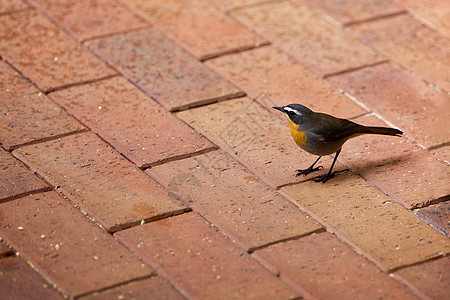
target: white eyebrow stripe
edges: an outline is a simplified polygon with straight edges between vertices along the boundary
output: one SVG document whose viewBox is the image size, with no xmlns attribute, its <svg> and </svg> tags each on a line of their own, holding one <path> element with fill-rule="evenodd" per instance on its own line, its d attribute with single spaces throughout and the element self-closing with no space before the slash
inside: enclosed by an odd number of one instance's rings
<svg viewBox="0 0 450 300">
<path fill-rule="evenodd" d="M 298 111 L 286 106 L 285 108 L 284 106 L 284 110 L 293 112 L 298 115 L 300 115 L 302 114 L 298 112 Z"/>
</svg>

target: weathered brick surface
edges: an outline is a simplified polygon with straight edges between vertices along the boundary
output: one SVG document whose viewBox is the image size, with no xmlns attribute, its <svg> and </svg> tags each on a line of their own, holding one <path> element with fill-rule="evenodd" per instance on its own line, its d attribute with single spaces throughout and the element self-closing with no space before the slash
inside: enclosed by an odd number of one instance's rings
<svg viewBox="0 0 450 300">
<path fill-rule="evenodd" d="M 252 100 L 247 98 L 226 101 L 178 113 L 179 117 L 234 156 L 248 168 L 273 187 L 277 187 L 307 179 L 324 173 L 328 169 L 305 176 L 295 177 L 296 169 L 308 167 L 317 157 L 302 150 L 296 145 L 290 134 L 287 121 L 283 121 Z M 321 165 L 326 167 L 331 165 L 332 158 L 327 156 L 321 160 Z M 336 170 L 342 169 L 342 165 L 336 164 Z"/>
<path fill-rule="evenodd" d="M 450 188 L 448 184 L 450 177 L 450 166 L 437 160 L 432 154 L 405 138 L 387 136 L 365 135 L 350 140 L 344 145 L 342 153 L 339 157 L 351 170 L 359 174 L 408 208 L 415 208 L 427 205 L 450 195 Z M 385 126 L 378 118 L 371 116 L 356 119 L 356 121 L 364 125 Z"/>
<path fill-rule="evenodd" d="M 16 159 L 9 153 L 0 148 L 0 202 L 6 201 L 12 198 L 34 192 L 43 191 L 49 189 L 48 185 L 31 172 L 29 169 Z"/>
<path fill-rule="evenodd" d="M 40 273 L 53 282 L 65 293 L 71 296 L 75 296 L 107 287 L 126 281 L 151 274 L 152 269 L 146 265 L 101 228 L 90 221 L 68 201 L 59 196 L 54 192 L 47 192 L 0 204 L 0 212 L 1 220 L 0 235 L 17 250 L 26 260 L 31 262 Z"/>
<path fill-rule="evenodd" d="M 83 40 L 95 37 L 128 30 L 132 30 L 146 25 L 145 23 L 115 1 L 111 0 L 66 1 L 62 0 L 51 1 L 41 0 L 30 0 L 31 3 L 36 6 L 47 14 L 61 26 L 71 33 L 76 39 Z"/>
<path fill-rule="evenodd" d="M 0 16 L 0 52 L 3 58 L 12 64 L 41 89 L 46 91 L 63 86 L 89 81 L 113 75 L 115 72 L 107 66 L 86 49 L 77 43 L 47 19 L 34 10 L 26 10 L 21 12 Z"/>
<path fill-rule="evenodd" d="M 132 81 L 166 108 L 170 110 L 177 110 L 238 96 L 243 94 L 240 91 L 186 52 L 161 32 L 153 28 L 117 35 L 89 42 L 90 47 Z"/>
<path fill-rule="evenodd" d="M 161 274 L 167 278 L 189 298 L 202 299 L 288 299 L 300 296 L 292 290 L 280 280 L 239 248 L 207 222 L 195 213 L 188 213 L 125 230 L 114 234 L 117 238 L 155 268 Z"/>
<path fill-rule="evenodd" d="M 328 78 L 330 82 L 364 103 L 367 107 L 380 115 L 385 119 L 404 130 L 405 134 L 427 148 L 434 147 L 450 142 L 450 119 L 442 112 L 450 110 L 450 102 L 445 95 L 438 92 L 420 79 L 412 76 L 406 71 L 387 63 Z"/>
<path fill-rule="evenodd" d="M 395 277 L 399 276 L 432 299 L 448 299 L 449 297 L 448 290 L 449 292 L 450 272 L 449 274 L 450 266 L 450 257 L 446 257 L 422 264 L 402 269 L 395 273 Z"/>
<path fill-rule="evenodd" d="M 12 12 L 15 12 L 20 10 L 27 9 L 28 7 L 23 1 L 19 0 L 4 0 L 0 2 L 0 14 L 4 14 Z"/>
<path fill-rule="evenodd" d="M 290 1 L 270 2 L 233 11 L 232 15 L 237 18 L 248 26 L 253 28 L 269 39 L 275 44 L 293 56 L 303 64 L 310 67 L 321 75 L 325 75 L 376 63 L 383 60 L 374 50 L 366 46 L 340 27 L 330 22 L 313 9 L 300 2 L 301 1 Z"/>
<path fill-rule="evenodd" d="M 401 64 L 435 85 L 448 92 L 450 91 L 450 68 L 448 68 L 448 62 L 450 57 L 447 50 L 450 46 L 450 39 L 446 38 L 415 19 L 411 16 L 407 14 L 389 18 L 385 18 L 371 22 L 363 23 L 352 26 L 350 28 L 364 40 L 391 59 Z"/>
<path fill-rule="evenodd" d="M 195 210 L 204 216 L 243 247 L 248 250 L 278 241 L 306 234 L 321 228 L 322 227 L 291 203 L 272 190 L 236 161 L 222 151 L 214 151 L 202 155 L 169 163 L 151 168 L 148 172 L 166 186 L 168 190 L 179 195 L 186 201 L 190 201 Z"/>
<path fill-rule="evenodd" d="M 14 151 L 14 155 L 24 161 L 35 171 L 65 194 L 70 200 L 91 216 L 109 232 L 140 223 L 142 219 L 147 221 L 182 212 L 186 210 L 186 206 L 167 194 L 165 190 L 148 176 L 93 133 L 84 133 L 33 146 L 24 147 Z"/>
<path fill-rule="evenodd" d="M 444 234 L 449 237 L 450 235 L 450 203 L 448 200 L 447 202 L 443 202 L 423 208 L 417 211 L 416 210 L 416 214 Z"/>
<path fill-rule="evenodd" d="M 82 300 L 96 300 L 125 299 L 171 299 L 178 300 L 185 299 L 185 297 L 174 289 L 168 282 L 168 281 L 158 276 L 155 276 L 150 278 L 129 283 L 100 292 L 89 295 L 85 297 L 81 297 Z"/>
<path fill-rule="evenodd" d="M 307 182 L 283 188 L 282 192 L 330 230 L 334 232 L 368 257 L 384 270 L 389 270 L 415 263 L 450 252 L 450 241 L 419 218 L 360 177 L 352 173 L 340 174 L 324 185 L 313 182 Z"/>
<path fill-rule="evenodd" d="M 128 0 L 123 2 L 140 15 L 165 31 L 179 43 L 200 59 L 204 59 L 210 57 L 223 53 L 250 48 L 258 45 L 264 42 L 264 39 L 221 12 L 206 0 L 189 1 L 169 0 L 154 0 L 150 1 L 142 0 Z"/>
<path fill-rule="evenodd" d="M 434 156 L 437 159 L 445 163 L 450 165 L 450 146 L 445 146 L 447 147 L 444 147 L 432 150 L 431 152 Z"/>
<path fill-rule="evenodd" d="M 362 0 L 358 1 L 346 0 L 303 0 L 305 2 L 329 15 L 341 23 L 346 24 L 365 21 L 402 12 L 404 10 L 391 1 L 387 0 Z"/>
<path fill-rule="evenodd" d="M 13 254 L 13 250 L 1 240 L 0 241 L 0 258 Z"/>
<path fill-rule="evenodd" d="M 0 284 L 1 298 L 5 300 L 26 299 L 32 300 L 47 299 L 51 300 L 56 299 L 64 299 L 63 295 L 58 293 L 51 285 L 44 281 L 44 279 L 29 266 L 19 257 L 10 256 L 12 257 L 0 258 Z"/>
<path fill-rule="evenodd" d="M 256 251 L 253 255 L 271 269 L 280 274 L 281 278 L 303 294 L 305 298 L 318 299 L 418 299 L 414 294 L 401 284 L 384 273 L 372 263 L 368 261 L 329 233 L 311 235 L 301 239 L 272 246 Z"/>
<path fill-rule="evenodd" d="M 404 6 L 411 13 L 422 22 L 426 24 L 430 27 L 439 31 L 448 37 L 450 37 L 450 25 L 448 21 L 450 17 L 450 2 L 446 0 L 394 0 L 399 4 Z"/>
<path fill-rule="evenodd" d="M 116 77 L 109 79 L 67 89 L 50 94 L 50 97 L 66 109 L 104 139 L 125 156 L 141 168 L 146 167 L 166 161 L 188 156 L 193 154 L 210 150 L 215 146 L 176 118 L 122 77 Z"/>
<path fill-rule="evenodd" d="M 283 115 L 272 109 L 273 106 L 281 106 L 293 103 L 300 103 L 314 110 L 340 116 L 346 118 L 354 117 L 366 113 L 364 109 L 340 93 L 328 83 L 284 53 L 270 46 L 224 56 L 209 60 L 205 63 L 247 93 L 248 96 L 254 98 L 261 104 L 284 119 Z"/>
<path fill-rule="evenodd" d="M 0 124 L 0 142 L 4 148 L 10 150 L 18 147 L 22 145 L 31 143 L 69 134 L 70 133 L 85 130 L 85 127 L 77 121 L 49 99 L 19 74 L 4 62 L 0 61 L 0 88 L 2 92 L 0 95 L 0 109 L 1 113 Z"/>
</svg>

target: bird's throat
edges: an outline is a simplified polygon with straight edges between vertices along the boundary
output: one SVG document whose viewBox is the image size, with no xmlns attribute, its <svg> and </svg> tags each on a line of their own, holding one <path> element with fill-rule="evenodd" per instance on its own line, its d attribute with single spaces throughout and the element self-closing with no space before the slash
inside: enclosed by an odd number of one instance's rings
<svg viewBox="0 0 450 300">
<path fill-rule="evenodd" d="M 293 138 L 297 145 L 301 146 L 299 147 L 304 147 L 307 145 L 307 141 L 306 132 L 304 131 L 299 130 L 300 126 L 300 125 L 295 124 L 293 121 L 288 118 L 289 125 L 290 127 L 290 131 Z"/>
</svg>

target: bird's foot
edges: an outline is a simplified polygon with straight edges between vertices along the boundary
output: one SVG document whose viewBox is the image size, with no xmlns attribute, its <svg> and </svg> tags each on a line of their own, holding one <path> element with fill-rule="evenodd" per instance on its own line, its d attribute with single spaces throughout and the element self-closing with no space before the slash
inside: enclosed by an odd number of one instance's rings
<svg viewBox="0 0 450 300">
<path fill-rule="evenodd" d="M 324 183 L 329 179 L 335 176 L 336 172 L 334 172 L 330 173 L 332 174 L 328 173 L 324 175 L 318 176 L 313 179 L 316 182 L 320 182 Z"/>
<path fill-rule="evenodd" d="M 306 175 L 313 172 L 317 171 L 324 168 L 322 167 L 324 166 L 319 166 L 314 168 L 310 166 L 309 168 L 305 169 L 299 169 L 295 171 L 297 172 L 296 176 L 305 175 Z"/>
</svg>

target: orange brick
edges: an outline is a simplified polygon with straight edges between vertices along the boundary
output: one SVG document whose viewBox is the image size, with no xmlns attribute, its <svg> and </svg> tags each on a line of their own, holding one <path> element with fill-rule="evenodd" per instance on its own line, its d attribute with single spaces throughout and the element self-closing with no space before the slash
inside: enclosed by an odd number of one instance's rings
<svg viewBox="0 0 450 300">
<path fill-rule="evenodd" d="M 166 108 L 172 111 L 186 109 L 190 107 L 206 104 L 243 95 L 240 91 L 186 52 L 161 32 L 155 29 L 149 29 L 120 34 L 98 40 L 90 41 L 89 44 L 91 48 L 153 98 Z"/>
<path fill-rule="evenodd" d="M 284 119 L 284 115 L 272 109 L 273 106 L 282 106 L 293 103 L 300 103 L 314 110 L 341 116 L 347 118 L 354 117 L 366 113 L 364 109 L 340 93 L 328 83 L 284 53 L 269 46 L 224 56 L 209 60 L 205 63 L 212 67 L 220 74 L 232 82 L 261 104 Z"/>
<path fill-rule="evenodd" d="M 418 299 L 414 294 L 398 282 L 379 270 L 375 265 L 362 257 L 329 233 L 322 233 L 276 245 L 257 251 L 252 255 L 260 260 L 271 269 L 280 274 L 280 278 L 303 294 L 305 298 L 316 299 Z"/>
<path fill-rule="evenodd" d="M 142 0 L 127 0 L 126 5 L 130 6 L 134 11 L 157 26 L 161 28 L 195 56 L 201 60 L 221 54 L 229 52 L 251 48 L 264 43 L 264 39 L 241 25 L 214 7 L 206 0 L 187 1 L 171 0 L 154 0 L 150 1 Z"/>
<path fill-rule="evenodd" d="M 350 173 L 335 176 L 329 183 L 323 185 L 312 182 L 307 182 L 286 187 L 281 190 L 290 200 L 297 204 L 322 224 L 330 231 L 334 232 L 344 240 L 373 261 L 384 270 L 390 270 L 415 263 L 450 252 L 450 241 L 419 218 L 357 175 Z"/>
<path fill-rule="evenodd" d="M 349 140 L 344 146 L 340 160 L 353 171 L 357 173 L 408 208 L 418 208 L 441 200 L 450 194 L 450 189 L 448 183 L 450 179 L 450 166 L 437 160 L 432 154 L 405 138 L 385 136 L 367 135 Z M 355 120 L 364 125 L 387 126 L 377 118 L 372 116 L 359 118 Z"/>
<path fill-rule="evenodd" d="M 317 157 L 302 150 L 296 145 L 290 134 L 287 121 L 282 121 L 257 103 L 247 98 L 240 98 L 202 107 L 178 113 L 177 116 L 182 119 L 241 162 L 245 166 L 272 187 L 278 187 L 307 179 L 325 173 L 328 169 L 305 176 L 295 177 L 296 169 L 308 167 Z M 332 159 L 327 156 L 320 161 L 323 166 L 330 166 Z M 342 165 L 336 164 L 336 170 L 342 170 Z"/>
<path fill-rule="evenodd" d="M 244 6 L 249 5 L 256 4 L 262 1 L 260 0 L 229 0 L 225 1 L 217 0 L 210 0 L 213 4 L 221 9 L 221 10 L 226 11 Z"/>
<path fill-rule="evenodd" d="M 32 300 L 45 299 L 64 299 L 63 295 L 59 293 L 43 280 L 41 276 L 33 270 L 19 257 L 8 257 L 0 259 L 0 288 L 2 299 L 28 299 Z"/>
<path fill-rule="evenodd" d="M 66 294 L 73 297 L 108 287 L 137 278 L 150 275 L 153 271 L 110 235 L 83 215 L 80 211 L 74 208 L 72 204 L 58 196 L 55 192 L 47 192 L 0 204 L 0 212 L 2 219 L 0 230 L 2 237 L 18 251 L 22 257 L 31 263 L 37 271 L 47 278 Z"/>
<path fill-rule="evenodd" d="M 109 34 L 122 31 L 129 30 L 145 26 L 146 24 L 116 2 L 112 0 L 97 0 L 81 1 L 69 0 L 71 1 L 58 0 L 49 2 L 45 0 L 31 0 L 32 3 L 51 17 L 62 27 L 69 31 L 75 38 L 81 40 Z"/>
<path fill-rule="evenodd" d="M 425 263 L 400 270 L 394 275 L 403 279 L 408 283 L 412 285 L 432 299 L 448 299 L 449 284 L 450 280 L 450 257 L 445 257 Z"/>
<path fill-rule="evenodd" d="M 32 10 L 24 10 L 26 11 L 0 16 L 0 51 L 3 58 L 12 64 L 41 89 L 47 91 L 57 88 L 111 76 L 116 73 L 98 59 L 43 16 Z"/>
<path fill-rule="evenodd" d="M 374 50 L 366 46 L 340 27 L 330 22 L 317 12 L 299 1 L 284 1 L 266 2 L 259 5 L 232 11 L 231 14 L 247 25 L 268 38 L 276 45 L 293 56 L 300 62 L 314 70 L 322 76 L 362 67 L 373 64 L 384 60 Z"/>
<path fill-rule="evenodd" d="M 96 300 L 127 299 L 166 299 L 181 300 L 185 298 L 170 285 L 168 281 L 158 276 L 129 283 L 103 291 L 79 298 L 83 300 Z"/>
<path fill-rule="evenodd" d="M 55 186 L 84 211 L 90 215 L 108 231 L 116 231 L 139 223 L 143 220 L 149 221 L 185 211 L 187 208 L 172 197 L 159 185 L 133 164 L 124 158 L 117 152 L 93 133 L 84 133 L 33 146 L 24 147 L 14 151 L 14 155 L 27 163 L 30 167 Z"/>
<path fill-rule="evenodd" d="M 4 0 L 0 2 L 0 14 L 4 14 L 18 11 L 29 8 L 23 1 L 19 0 Z"/>
<path fill-rule="evenodd" d="M 66 135 L 71 133 L 85 130 L 85 127 L 68 114 L 44 95 L 27 80 L 5 63 L 0 61 L 0 88 L 2 92 L 0 95 L 0 111 L 2 111 L 2 116 L 0 119 L 0 142 L 5 149 L 11 150 L 26 144 Z"/>
<path fill-rule="evenodd" d="M 0 186 L 0 202 L 1 202 L 30 193 L 42 191 L 49 189 L 48 185 L 36 176 L 19 161 L 17 160 L 9 153 L 0 148 L 0 182 L 2 183 Z"/>
<path fill-rule="evenodd" d="M 419 216 L 438 230 L 444 234 L 448 237 L 450 236 L 450 203 L 449 201 L 443 202 L 420 209 L 414 212 Z"/>
<path fill-rule="evenodd" d="M 304 1 L 329 15 L 341 23 L 346 24 L 365 21 L 390 15 L 402 12 L 405 10 L 388 0 L 361 0 L 357 1 L 349 0 L 304 0 Z"/>
<path fill-rule="evenodd" d="M 116 77 L 110 79 L 70 88 L 50 94 L 49 96 L 98 134 L 117 150 L 141 168 L 180 158 L 207 151 L 216 147 L 176 118 L 122 77 Z"/>
<path fill-rule="evenodd" d="M 350 28 L 367 42 L 385 55 L 421 76 L 426 80 L 449 92 L 450 90 L 450 69 L 448 67 L 449 56 L 447 50 L 450 46 L 450 40 L 425 25 L 420 23 L 409 15 L 400 15 L 395 17 L 387 18 L 355 25 Z"/>
<path fill-rule="evenodd" d="M 446 146 L 438 149 L 434 149 L 430 152 L 435 156 L 435 158 L 445 163 L 450 165 L 450 146 Z"/>
<path fill-rule="evenodd" d="M 205 217 L 222 231 L 226 233 L 242 247 L 251 252 L 255 248 L 282 240 L 299 236 L 318 230 L 322 227 L 291 203 L 272 190 L 241 165 L 229 156 L 221 151 L 214 151 L 203 155 L 164 164 L 150 169 L 149 174 L 156 177 L 168 190 L 181 196 L 186 202 L 191 201 L 194 209 Z"/>
<path fill-rule="evenodd" d="M 450 110 L 450 102 L 445 95 L 438 92 L 419 79 L 412 76 L 407 72 L 387 63 L 344 74 L 329 78 L 330 82 L 365 104 L 368 108 L 381 115 L 385 119 L 404 130 L 405 134 L 427 148 L 434 147 L 450 142 L 450 119 L 442 112 Z"/>
<path fill-rule="evenodd" d="M 228 298 L 245 299 L 288 299 L 300 296 L 292 290 L 280 280 L 239 248 L 235 244 L 198 215 L 194 213 L 189 213 L 136 227 L 116 233 L 115 236 L 124 244 L 153 266 L 158 272 L 168 279 L 178 289 L 189 298 L 202 299 L 224 299 Z"/>
<path fill-rule="evenodd" d="M 395 0 L 395 1 L 409 10 L 417 18 L 422 22 L 426 24 L 430 27 L 438 31 L 450 38 L 450 25 L 448 21 L 450 17 L 450 2 L 446 0 Z"/>
</svg>

